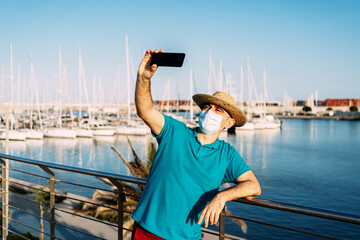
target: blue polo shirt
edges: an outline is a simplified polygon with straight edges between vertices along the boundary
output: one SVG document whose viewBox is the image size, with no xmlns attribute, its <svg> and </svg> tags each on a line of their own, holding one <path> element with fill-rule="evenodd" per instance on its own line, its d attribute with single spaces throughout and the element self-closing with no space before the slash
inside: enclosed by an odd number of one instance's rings
<svg viewBox="0 0 360 240">
<path fill-rule="evenodd" d="M 151 168 L 148 176 L 147 183 L 138 205 L 132 217 L 136 221 L 145 229 L 154 234 L 162 238 L 179 240 L 188 239 L 195 239 L 197 240 L 201 238 L 201 226 L 197 224 L 199 216 L 206 204 L 218 193 L 218 189 L 221 184 L 227 182 L 235 182 L 238 177 L 250 169 L 235 149 L 228 142 L 217 140 L 211 144 L 202 145 L 198 139 L 196 129 L 189 129 L 185 124 L 165 115 L 165 124 L 161 132 L 156 138 L 159 145 Z"/>
</svg>

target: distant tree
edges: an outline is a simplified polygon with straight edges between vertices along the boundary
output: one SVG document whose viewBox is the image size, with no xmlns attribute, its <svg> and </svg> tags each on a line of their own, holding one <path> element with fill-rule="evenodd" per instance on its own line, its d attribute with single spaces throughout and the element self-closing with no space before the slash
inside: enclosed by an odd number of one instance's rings
<svg viewBox="0 0 360 240">
<path fill-rule="evenodd" d="M 356 106 L 352 106 L 349 108 L 350 112 L 358 112 L 358 107 Z"/>
<path fill-rule="evenodd" d="M 307 113 L 312 111 L 312 108 L 308 106 L 304 106 L 302 109 L 302 111 L 303 111 Z"/>
</svg>

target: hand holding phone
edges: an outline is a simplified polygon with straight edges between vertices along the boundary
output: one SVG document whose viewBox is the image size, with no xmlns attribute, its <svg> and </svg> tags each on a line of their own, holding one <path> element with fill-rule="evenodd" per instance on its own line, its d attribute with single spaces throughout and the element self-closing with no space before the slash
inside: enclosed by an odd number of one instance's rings
<svg viewBox="0 0 360 240">
<path fill-rule="evenodd" d="M 183 63 L 185 57 L 185 53 L 168 53 L 161 52 L 157 53 L 153 53 L 151 58 L 150 65 L 156 64 L 159 68 L 159 66 L 170 67 L 180 67 L 184 64 Z"/>
</svg>

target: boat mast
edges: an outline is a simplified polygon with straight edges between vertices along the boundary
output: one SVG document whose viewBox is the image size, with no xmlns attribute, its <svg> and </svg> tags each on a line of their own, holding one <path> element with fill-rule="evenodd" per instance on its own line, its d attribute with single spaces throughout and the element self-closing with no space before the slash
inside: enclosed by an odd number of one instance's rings
<svg viewBox="0 0 360 240">
<path fill-rule="evenodd" d="M 176 111 L 178 117 L 179 115 L 180 101 L 180 92 L 179 85 L 179 81 L 177 81 L 177 106 Z"/>
<path fill-rule="evenodd" d="M 14 78 L 13 75 L 13 64 L 12 47 L 12 43 L 10 43 L 10 71 L 11 87 L 10 95 L 11 111 L 13 108 L 13 101 L 14 93 L 13 78 Z"/>
<path fill-rule="evenodd" d="M 240 72 L 241 76 L 240 74 L 240 106 L 243 111 L 243 101 L 244 103 L 243 98 L 244 98 L 243 93 L 243 65 L 241 65 Z"/>
<path fill-rule="evenodd" d="M 209 71 L 208 86 L 208 94 L 212 94 L 212 88 L 211 83 L 212 85 L 212 80 L 211 73 L 212 75 L 211 71 L 212 65 L 211 55 L 211 51 L 209 49 Z"/>
<path fill-rule="evenodd" d="M 263 74 L 263 102 L 262 102 L 265 114 L 266 114 L 266 102 L 269 101 L 269 98 L 267 90 L 266 77 L 266 70 L 264 67 Z"/>
<path fill-rule="evenodd" d="M 266 69 L 264 69 L 263 72 L 263 90 L 264 100 L 265 102 L 270 100 L 269 95 L 267 89 L 266 73 Z"/>
<path fill-rule="evenodd" d="M 79 119 L 81 119 L 81 111 L 82 107 L 81 104 L 82 96 L 81 79 L 81 63 L 82 65 L 81 60 L 81 50 L 79 47 L 78 54 L 78 73 L 79 89 L 79 111 L 78 116 L 79 114 Z"/>
<path fill-rule="evenodd" d="M 20 102 L 20 84 L 21 72 L 20 65 L 18 65 L 18 74 L 17 78 L 18 76 L 16 91 L 17 91 L 16 96 L 17 94 L 16 99 L 17 104 L 21 103 Z"/>
<path fill-rule="evenodd" d="M 247 91 L 248 89 L 247 93 L 248 111 L 249 112 L 251 106 L 252 96 L 252 90 L 250 80 L 250 71 L 249 56 L 247 56 Z"/>
<path fill-rule="evenodd" d="M 61 47 L 59 44 L 58 49 L 59 66 L 59 106 L 60 122 L 60 129 L 62 126 L 62 65 L 61 51 Z"/>
<path fill-rule="evenodd" d="M 36 105 L 38 113 L 39 119 L 40 128 L 41 130 L 43 129 L 42 122 L 40 107 L 38 89 L 38 85 L 37 87 L 35 76 L 34 69 L 32 61 L 32 54 L 30 51 L 30 81 L 33 87 L 33 91 L 30 92 L 34 92 L 36 101 Z M 30 129 L 32 129 L 32 117 L 33 101 L 33 97 L 31 97 L 30 116 Z M 32 93 L 31 94 L 32 96 Z"/>
<path fill-rule="evenodd" d="M 1 80 L 1 90 L 0 94 L 1 93 L 0 97 L 0 101 L 1 105 L 3 104 L 4 96 L 4 65 L 2 65 L 2 69 Z"/>
<path fill-rule="evenodd" d="M 168 78 L 167 89 L 167 114 L 169 114 L 170 110 L 170 103 L 169 105 L 170 97 L 170 78 Z"/>
<path fill-rule="evenodd" d="M 190 123 L 193 123 L 193 101 L 192 97 L 193 93 L 193 72 L 191 67 L 190 72 Z"/>
<path fill-rule="evenodd" d="M 223 91 L 223 71 L 222 60 L 220 60 L 220 66 L 219 81 L 219 86 L 220 84 L 219 88 L 219 91 Z"/>
<path fill-rule="evenodd" d="M 30 51 L 29 55 L 30 61 L 30 98 L 29 111 L 29 129 L 33 129 L 32 113 L 33 109 L 33 100 L 34 102 L 33 95 L 33 89 L 35 84 L 34 83 L 34 76 L 32 60 L 32 54 Z"/>
<path fill-rule="evenodd" d="M 129 57 L 128 37 L 127 33 L 125 37 L 126 47 L 126 56 L 127 74 L 127 100 L 128 118 L 128 124 L 130 124 L 131 118 L 131 114 L 130 91 L 130 80 Z"/>
</svg>

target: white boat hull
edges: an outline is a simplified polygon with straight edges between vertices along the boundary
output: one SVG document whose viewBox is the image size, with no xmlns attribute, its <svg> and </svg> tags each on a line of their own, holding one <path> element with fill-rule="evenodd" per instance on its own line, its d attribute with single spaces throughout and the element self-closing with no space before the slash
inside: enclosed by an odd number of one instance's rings
<svg viewBox="0 0 360 240">
<path fill-rule="evenodd" d="M 76 138 L 76 134 L 74 130 L 59 128 L 54 128 L 50 129 L 46 129 L 44 132 L 44 136 L 46 137 L 53 138 L 65 138 L 72 139 Z"/>
<path fill-rule="evenodd" d="M 93 134 L 95 136 L 113 136 L 115 133 L 115 129 L 108 129 L 96 128 L 92 128 Z"/>
<path fill-rule="evenodd" d="M 26 139 L 26 133 L 18 131 L 13 130 L 9 130 L 8 133 L 8 139 L 14 141 L 25 141 Z M 5 129 L 1 129 L 0 132 L 0 140 L 6 140 L 6 131 Z"/>
<path fill-rule="evenodd" d="M 123 135 L 139 135 L 143 136 L 151 133 L 150 128 L 146 126 L 139 126 L 135 127 L 129 126 L 121 126 L 116 129 L 116 134 Z"/>
<path fill-rule="evenodd" d="M 43 139 L 44 137 L 44 136 L 43 132 L 34 130 L 27 130 L 23 132 L 27 133 L 26 134 L 26 139 Z"/>
<path fill-rule="evenodd" d="M 76 137 L 81 137 L 90 138 L 94 136 L 93 131 L 94 130 L 86 129 L 74 129 L 74 130 L 76 133 Z"/>
<path fill-rule="evenodd" d="M 249 130 L 253 130 L 255 129 L 255 125 L 253 123 L 249 122 L 247 122 L 244 126 L 240 127 L 236 127 L 235 129 L 236 131 Z"/>
</svg>

